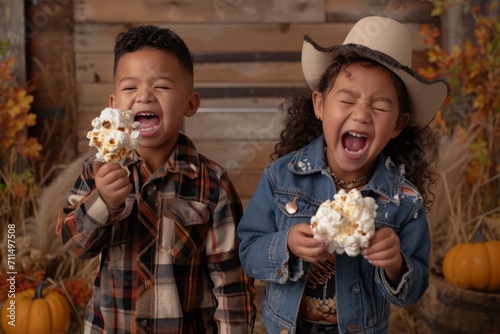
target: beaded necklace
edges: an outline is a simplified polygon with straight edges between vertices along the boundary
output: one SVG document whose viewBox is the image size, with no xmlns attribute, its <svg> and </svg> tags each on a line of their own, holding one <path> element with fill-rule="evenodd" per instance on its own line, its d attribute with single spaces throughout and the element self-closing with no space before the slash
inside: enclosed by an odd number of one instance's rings
<svg viewBox="0 0 500 334">
<path fill-rule="evenodd" d="M 348 190 L 362 186 L 366 185 L 370 179 L 371 177 L 371 172 L 367 175 L 347 181 L 344 181 L 340 179 L 331 171 L 329 167 L 327 167 L 328 172 L 329 172 L 333 179 L 335 184 L 336 185 L 341 188 Z"/>
<path fill-rule="evenodd" d="M 371 177 L 371 173 L 368 174 L 359 178 L 356 178 L 349 181 L 344 181 L 337 177 L 331 170 L 327 165 L 327 170 L 333 178 L 335 185 L 343 189 L 349 190 L 355 188 L 366 185 L 370 179 Z M 324 151 L 325 157 L 326 159 L 326 153 L 327 147 L 325 146 Z"/>
</svg>

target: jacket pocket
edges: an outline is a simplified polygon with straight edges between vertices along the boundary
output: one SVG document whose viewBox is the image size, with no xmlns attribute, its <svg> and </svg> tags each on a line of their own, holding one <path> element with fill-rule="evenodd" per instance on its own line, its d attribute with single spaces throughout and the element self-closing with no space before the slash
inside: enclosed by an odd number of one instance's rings
<svg viewBox="0 0 500 334">
<path fill-rule="evenodd" d="M 316 213 L 317 209 L 321 203 L 315 200 L 309 196 L 301 193 L 290 193 L 276 192 L 274 198 L 275 203 L 279 209 L 283 212 L 284 215 L 291 217 L 310 217 Z"/>
<path fill-rule="evenodd" d="M 299 223 L 309 223 L 311 217 L 315 214 L 320 203 L 307 195 L 300 193 L 293 193 L 275 192 L 274 199 L 275 204 L 281 213 L 279 220 L 280 228 L 284 229 Z"/>
</svg>

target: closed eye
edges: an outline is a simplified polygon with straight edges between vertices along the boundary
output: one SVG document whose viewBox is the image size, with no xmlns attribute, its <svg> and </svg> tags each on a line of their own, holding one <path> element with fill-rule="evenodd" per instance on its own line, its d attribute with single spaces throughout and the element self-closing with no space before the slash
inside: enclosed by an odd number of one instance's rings
<svg viewBox="0 0 500 334">
<path fill-rule="evenodd" d="M 387 112 L 391 110 L 391 105 L 390 105 L 387 103 L 377 103 L 373 105 L 372 104 L 372 109 L 375 111 L 383 112 Z"/>
</svg>

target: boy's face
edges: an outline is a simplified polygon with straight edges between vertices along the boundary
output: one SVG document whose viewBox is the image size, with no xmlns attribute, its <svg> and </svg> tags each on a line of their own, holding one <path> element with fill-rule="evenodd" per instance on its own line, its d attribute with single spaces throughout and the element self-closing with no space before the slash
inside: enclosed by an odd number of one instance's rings
<svg viewBox="0 0 500 334">
<path fill-rule="evenodd" d="M 200 103 L 199 95 L 193 91 L 193 78 L 181 66 L 176 57 L 166 51 L 155 49 L 143 49 L 130 53 L 123 54 L 118 63 L 114 80 L 114 94 L 110 96 L 110 107 L 124 110 L 132 110 L 134 114 L 134 119 L 141 123 L 140 131 L 141 137 L 137 150 L 142 157 L 152 150 L 156 152 L 164 152 L 167 159 L 175 144 L 182 124 L 183 116 L 190 117 L 196 113 Z"/>
<path fill-rule="evenodd" d="M 361 177 L 369 174 L 378 155 L 384 148 L 390 140 L 398 135 L 407 123 L 410 114 L 400 114 L 400 109 L 397 93 L 390 72 L 382 67 L 367 67 L 355 62 L 339 73 L 331 89 L 324 95 L 319 92 L 313 92 L 313 101 L 316 115 L 321 117 L 327 146 L 326 157 L 329 166 L 338 177 L 343 180 L 349 180 Z"/>
</svg>

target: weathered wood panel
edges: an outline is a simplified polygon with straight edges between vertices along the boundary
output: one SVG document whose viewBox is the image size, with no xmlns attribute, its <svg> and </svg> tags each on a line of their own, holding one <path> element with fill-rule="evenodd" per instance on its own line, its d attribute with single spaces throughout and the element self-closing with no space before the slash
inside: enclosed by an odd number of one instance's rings
<svg viewBox="0 0 500 334">
<path fill-rule="evenodd" d="M 36 108 L 59 108 L 67 102 L 60 101 L 74 96 L 74 74 L 73 27 L 72 22 L 68 20 L 73 10 L 71 3 L 59 4 L 51 2 L 28 6 L 26 11 L 27 27 L 26 33 L 29 43 L 27 64 L 32 78 L 37 78 L 34 104 Z"/>
<path fill-rule="evenodd" d="M 254 169 L 259 170 L 271 162 L 270 155 L 274 151 L 275 141 L 265 140 L 242 140 L 230 139 L 226 140 L 210 139 L 205 139 L 201 140 L 196 139 L 196 146 L 199 152 L 208 156 L 212 159 L 216 161 L 227 170 L 238 171 L 245 169 Z M 192 121 L 197 122 L 196 115 Z M 193 134 L 190 134 L 190 138 L 194 138 Z"/>
<path fill-rule="evenodd" d="M 300 62 L 290 62 L 286 61 L 282 62 L 274 61 L 265 62 L 261 61 L 244 61 L 242 62 L 203 62 L 194 64 L 194 74 L 196 83 L 245 84 L 250 84 L 262 82 L 268 82 L 288 84 L 292 83 L 301 84 L 303 80 L 302 72 Z M 75 61 L 76 65 L 76 78 L 78 82 L 112 82 L 113 54 L 81 53 L 76 55 Z"/>
<path fill-rule="evenodd" d="M 256 23 L 267 22 L 325 22 L 325 0 L 251 0 L 216 0 L 210 1 L 188 0 L 179 1 L 171 0 L 109 0 L 105 1 L 95 0 L 75 0 L 75 21 L 80 23 L 93 22 L 116 23 L 135 23 L 139 21 L 143 23 L 162 22 L 213 22 L 217 23 L 242 22 L 252 22 Z"/>
<path fill-rule="evenodd" d="M 245 140 L 250 139 L 260 141 L 268 141 L 277 139 L 281 128 L 281 116 L 279 112 L 275 111 L 262 112 L 250 111 L 252 112 L 227 110 L 226 112 L 217 111 L 205 112 L 201 109 L 194 117 L 189 118 L 185 118 L 184 127 L 184 131 L 195 140 L 223 140 L 232 139 Z"/>
<path fill-rule="evenodd" d="M 248 98 L 242 97 L 240 98 L 222 98 L 202 99 L 201 104 L 201 108 L 212 108 L 216 110 L 219 109 L 224 108 L 228 109 L 233 108 L 249 108 L 253 109 L 270 108 L 274 108 L 280 104 L 283 100 L 283 98 L 277 97 L 252 97 Z"/>
<path fill-rule="evenodd" d="M 237 172 L 228 171 L 228 173 L 235 186 L 236 190 L 243 201 L 247 202 L 251 198 L 258 183 L 262 176 L 263 170 L 264 168 L 257 170 L 248 170 Z"/>
<path fill-rule="evenodd" d="M 276 51 L 301 51 L 304 34 L 308 34 L 319 44 L 325 46 L 342 43 L 354 23 L 302 24 L 261 24 L 257 25 L 245 24 L 227 24 L 221 25 L 199 24 L 173 24 L 169 25 L 156 23 L 160 26 L 169 27 L 178 33 L 184 40 L 192 52 L 211 52 L 216 53 Z M 75 26 L 75 52 L 112 52 L 115 38 L 117 34 L 128 29 L 128 25 L 120 24 L 88 24 Z M 413 50 L 418 51 L 424 50 L 423 38 L 419 33 L 420 23 L 407 23 L 406 25 L 412 34 Z"/>
<path fill-rule="evenodd" d="M 76 88 L 78 98 L 77 103 L 77 107 L 80 113 L 83 112 L 100 112 L 103 108 L 108 106 L 109 102 L 109 97 L 113 92 L 113 85 L 110 83 L 97 83 L 93 84 L 79 83 Z"/>
<path fill-rule="evenodd" d="M 301 51 L 303 36 L 308 33 L 321 44 L 334 44 L 341 43 L 352 26 L 352 23 L 329 24 L 221 24 L 168 24 L 157 22 L 157 25 L 170 28 L 179 34 L 184 40 L 192 52 L 210 52 L 215 53 L 275 51 Z M 115 38 L 117 34 L 128 29 L 129 25 L 123 24 L 87 24 L 75 26 L 75 52 L 112 52 Z M 418 35 L 418 25 L 410 25 L 409 28 Z"/>
<path fill-rule="evenodd" d="M 406 0 L 407 1 L 381 0 L 326 0 L 326 13 L 327 21 L 332 22 L 355 22 L 364 17 L 370 15 L 389 17 L 404 22 L 426 22 L 431 20 L 429 14 L 433 5 L 430 2 Z"/>
<path fill-rule="evenodd" d="M 24 2 L 13 0 L 0 0 L 0 41 L 5 38 L 9 39 L 11 46 L 8 54 L 15 58 L 15 62 L 13 66 L 13 75 L 16 82 L 20 83 L 24 83 L 26 80 L 25 46 L 26 42 L 25 35 L 25 27 Z"/>
<path fill-rule="evenodd" d="M 24 14 L 26 19 L 23 43 L 26 47 L 26 65 L 28 72 L 28 78 L 34 82 L 35 86 L 32 110 L 37 116 L 37 125 L 30 129 L 30 134 L 38 138 L 44 147 L 44 156 L 47 163 L 47 168 L 51 167 L 51 163 L 64 163 L 70 161 L 76 153 L 78 139 L 75 130 L 77 119 L 75 83 L 73 37 L 73 1 L 63 1 L 51 0 L 49 1 L 26 1 Z M 22 37 L 23 30 L 14 32 Z"/>
<path fill-rule="evenodd" d="M 275 61 L 269 62 L 263 62 L 255 61 L 253 62 L 219 63 L 195 63 L 195 80 L 199 83 L 226 83 L 230 82 L 251 84 L 261 82 L 284 83 L 289 83 L 295 85 L 300 85 L 304 80 L 300 62 L 279 62 Z"/>
</svg>

